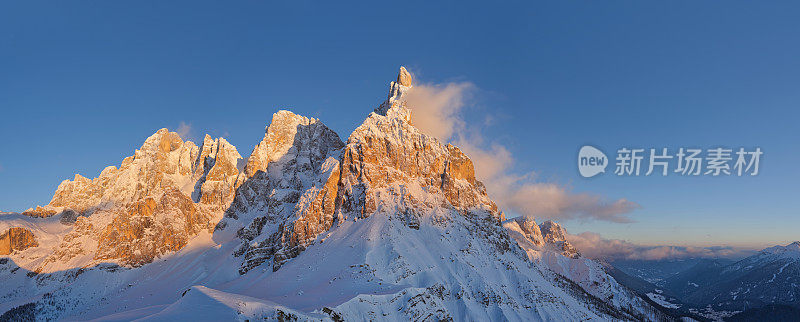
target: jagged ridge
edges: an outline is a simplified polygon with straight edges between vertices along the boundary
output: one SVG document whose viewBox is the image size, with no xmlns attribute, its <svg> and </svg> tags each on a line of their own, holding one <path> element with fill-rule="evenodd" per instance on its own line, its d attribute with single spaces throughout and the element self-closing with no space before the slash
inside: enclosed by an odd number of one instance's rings
<svg viewBox="0 0 800 322">
<path fill-rule="evenodd" d="M 48 293 L 48 300 L 36 302 L 36 311 L 48 317 L 98 317 L 100 313 L 86 309 L 99 302 L 109 311 L 108 297 L 127 301 L 126 294 L 150 294 L 202 284 L 239 294 L 290 303 L 307 311 L 319 309 L 330 317 L 412 319 L 560 319 L 633 318 L 631 314 L 584 299 L 591 297 L 573 289 L 564 291 L 554 275 L 545 274 L 500 224 L 505 218 L 475 176 L 472 161 L 457 147 L 440 142 L 414 128 L 405 96 L 413 87 L 411 75 L 402 67 L 396 81 L 391 83 L 389 95 L 344 142 L 320 122 L 285 111 L 275 113 L 264 137 L 241 168 L 237 149 L 222 139 L 205 138 L 201 149 L 164 129 L 151 136 L 134 156 L 125 159 L 119 169 L 109 166 L 93 181 L 82 177 L 62 183 L 49 206 L 33 209 L 30 214 L 61 212 L 64 224 L 48 219 L 36 219 L 53 226 L 41 231 L 63 230 L 40 265 L 32 257 L 14 257 L 27 267 L 39 265 L 40 279 L 46 286 L 52 277 L 68 283 L 52 282 L 57 292 Z M 520 223 L 535 243 L 559 245 L 559 257 L 578 255 L 562 237 L 566 234 L 558 224 Z M 77 294 L 78 289 L 70 285 L 89 282 L 82 274 L 104 278 L 115 286 L 95 294 Z M 126 286 L 113 277 L 117 269 L 99 263 L 109 261 L 140 268 L 125 271 L 131 283 Z M 142 296 L 138 307 L 176 303 L 170 296 L 148 301 Z M 178 252 L 167 261 L 144 265 L 163 255 Z M 82 267 L 72 275 L 58 271 Z M 19 301 L 20 296 L 10 293 L 1 296 Z M 223 298 L 224 292 L 208 291 Z M 315 294 L 303 296 L 305 290 Z"/>
</svg>

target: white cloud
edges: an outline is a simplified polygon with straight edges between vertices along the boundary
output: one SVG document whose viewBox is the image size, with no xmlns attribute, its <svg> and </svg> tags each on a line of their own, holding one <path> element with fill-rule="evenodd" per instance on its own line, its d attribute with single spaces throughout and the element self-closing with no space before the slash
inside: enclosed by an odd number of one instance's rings
<svg viewBox="0 0 800 322">
<path fill-rule="evenodd" d="M 475 87 L 470 83 L 462 82 L 464 83 L 449 83 L 445 85 L 424 85 L 426 84 L 415 85 L 406 98 L 408 105 L 414 107 L 413 122 L 418 128 L 423 129 L 426 133 L 435 137 L 440 140 L 445 141 L 449 139 L 457 132 L 463 129 L 464 123 L 459 117 L 458 113 L 462 108 L 466 99 L 468 99 Z"/>
<path fill-rule="evenodd" d="M 183 140 L 189 140 L 191 136 L 192 131 L 192 127 L 191 124 L 188 124 L 182 121 L 181 121 L 179 125 L 175 131 Z"/>
<path fill-rule="evenodd" d="M 513 171 L 515 161 L 513 155 L 506 147 L 495 142 L 487 142 L 477 126 L 467 127 L 461 112 L 473 97 L 477 89 L 473 84 L 467 82 L 442 84 L 415 84 L 406 97 L 408 105 L 413 109 L 412 118 L 414 125 L 424 132 L 446 142 L 452 142 L 468 155 L 474 163 L 477 178 L 485 184 L 490 195 L 504 210 L 541 219 L 568 220 L 573 219 L 592 219 L 623 223 L 634 221 L 625 215 L 640 206 L 636 203 L 623 199 L 608 201 L 599 195 L 583 193 L 572 193 L 569 189 L 555 183 L 536 182 L 534 172 L 520 174 Z M 484 124 L 492 124 L 494 119 L 492 115 L 486 115 Z"/>
<path fill-rule="evenodd" d="M 513 182 L 507 197 L 502 198 L 509 207 L 519 213 L 533 215 L 539 218 L 545 218 L 565 220 L 574 219 L 594 219 L 622 223 L 634 222 L 624 214 L 626 214 L 639 207 L 639 205 L 623 198 L 612 202 L 607 201 L 599 195 L 584 193 L 573 194 L 565 188 L 553 183 L 525 183 Z"/>
<path fill-rule="evenodd" d="M 738 258 L 747 256 L 752 254 L 752 250 L 744 248 L 736 248 L 727 246 L 723 247 L 702 247 L 680 246 L 645 246 L 618 239 L 606 239 L 597 233 L 589 232 L 585 232 L 577 235 L 568 235 L 567 239 L 571 243 L 585 256 L 596 259 L 619 260 L 619 259 L 642 260 L 655 260 L 670 259 L 693 258 Z"/>
</svg>

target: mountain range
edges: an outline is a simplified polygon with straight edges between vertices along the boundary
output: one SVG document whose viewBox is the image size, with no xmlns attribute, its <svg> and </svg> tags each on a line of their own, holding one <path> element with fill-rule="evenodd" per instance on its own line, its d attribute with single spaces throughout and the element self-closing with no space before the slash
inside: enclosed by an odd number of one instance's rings
<svg viewBox="0 0 800 322">
<path fill-rule="evenodd" d="M 657 301 L 660 305 L 688 313 L 698 314 L 712 319 L 727 318 L 738 320 L 743 317 L 750 317 L 769 321 L 772 314 L 776 314 L 775 320 L 786 320 L 782 317 L 793 314 L 796 319 L 800 319 L 800 281 L 800 242 L 794 242 L 787 245 L 770 247 L 762 250 L 753 255 L 737 261 L 722 259 L 694 259 L 655 261 L 621 260 L 607 264 L 607 271 L 622 284 L 642 295 Z"/>
<path fill-rule="evenodd" d="M 396 81 L 390 83 L 389 96 L 344 141 L 319 120 L 284 111 L 275 112 L 263 136 L 246 160 L 226 139 L 206 136 L 200 145 L 182 139 L 178 134 L 162 128 L 152 135 L 131 155 L 91 180 L 80 175 L 60 183 L 49 204 L 0 216 L 0 300 L 0 320 L 178 320 L 418 320 L 652 320 L 670 318 L 609 276 L 598 263 L 582 257 L 565 239 L 566 231 L 553 221 L 536 224 L 533 218 L 507 219 L 475 176 L 473 162 L 456 146 L 444 143 L 414 127 L 412 112 L 404 97 L 413 89 L 412 76 L 402 66 Z"/>
</svg>

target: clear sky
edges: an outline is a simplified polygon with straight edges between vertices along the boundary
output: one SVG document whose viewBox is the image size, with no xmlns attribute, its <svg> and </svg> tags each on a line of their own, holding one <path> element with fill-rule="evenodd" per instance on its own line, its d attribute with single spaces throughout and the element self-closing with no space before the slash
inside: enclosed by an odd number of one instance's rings
<svg viewBox="0 0 800 322">
<path fill-rule="evenodd" d="M 570 232 L 594 231 L 606 236 L 646 244 L 765 246 L 800 239 L 800 167 L 800 125 L 800 4 L 792 1 L 747 2 L 731 1 L 606 1 L 500 4 L 428 1 L 354 5 L 300 1 L 184 2 L 172 1 L 100 2 L 27 1 L 0 3 L 0 109 L 2 113 L 0 161 L 0 211 L 17 211 L 48 202 L 59 182 L 77 173 L 94 178 L 107 165 L 117 165 L 158 128 L 190 124 L 195 140 L 206 133 L 227 138 L 246 156 L 260 139 L 272 114 L 280 108 L 319 118 L 345 138 L 384 97 L 399 65 L 405 65 L 424 83 L 469 81 L 479 90 L 465 112 L 468 126 L 480 128 L 491 142 L 500 142 L 513 153 L 518 173 L 536 171 L 538 179 L 570 187 L 575 192 L 593 192 L 613 200 L 624 197 L 642 206 L 628 215 L 637 222 L 623 224 L 591 220 L 564 222 Z M 754 177 L 616 177 L 608 174 L 587 180 L 577 176 L 576 151 L 584 144 L 592 144 L 609 153 L 621 147 L 762 147 L 761 174 Z"/>
</svg>

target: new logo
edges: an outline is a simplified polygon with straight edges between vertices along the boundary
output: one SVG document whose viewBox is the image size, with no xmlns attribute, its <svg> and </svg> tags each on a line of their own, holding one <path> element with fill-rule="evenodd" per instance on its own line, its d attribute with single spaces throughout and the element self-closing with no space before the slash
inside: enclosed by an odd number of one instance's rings
<svg viewBox="0 0 800 322">
<path fill-rule="evenodd" d="M 579 150 L 578 157 L 578 168 L 580 175 L 587 178 L 592 177 L 600 173 L 604 173 L 608 162 L 607 156 L 601 151 L 594 147 L 586 145 Z"/>
</svg>

